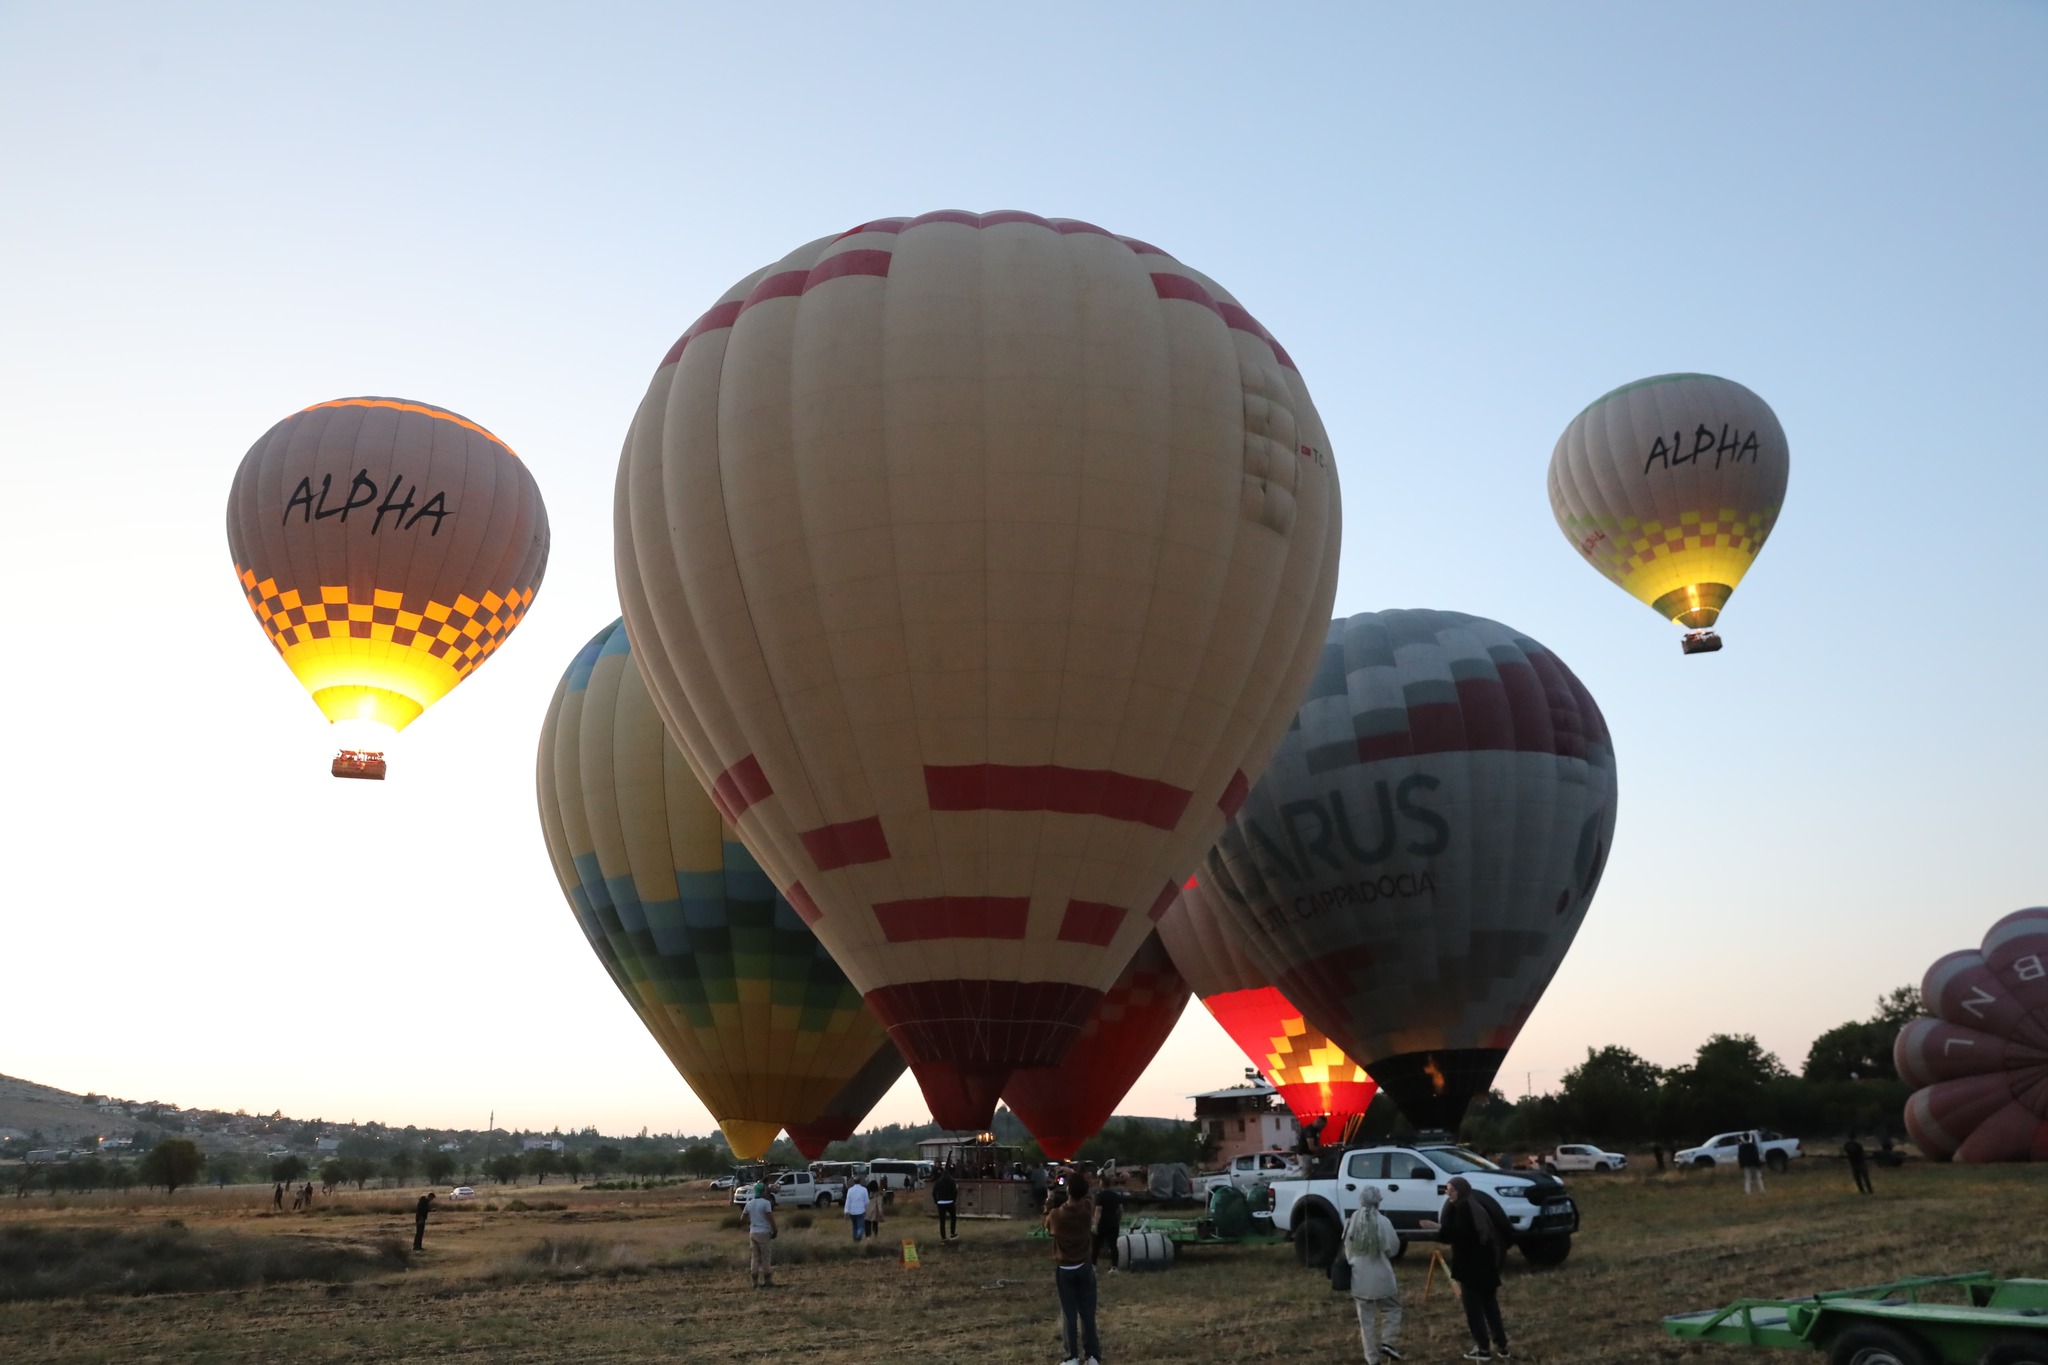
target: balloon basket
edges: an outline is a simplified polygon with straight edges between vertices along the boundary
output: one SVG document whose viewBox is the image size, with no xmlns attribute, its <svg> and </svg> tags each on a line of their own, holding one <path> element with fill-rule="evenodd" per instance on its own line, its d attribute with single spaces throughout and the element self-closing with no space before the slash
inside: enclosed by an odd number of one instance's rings
<svg viewBox="0 0 2048 1365">
<path fill-rule="evenodd" d="M 1721 651 L 1723 644 L 1721 637 L 1713 631 L 1697 631 L 1687 633 L 1681 641 L 1683 653 L 1688 655 Z"/>
<path fill-rule="evenodd" d="M 385 780 L 387 767 L 383 752 L 345 749 L 337 752 L 332 760 L 331 775 L 337 778 L 372 780 Z"/>
</svg>

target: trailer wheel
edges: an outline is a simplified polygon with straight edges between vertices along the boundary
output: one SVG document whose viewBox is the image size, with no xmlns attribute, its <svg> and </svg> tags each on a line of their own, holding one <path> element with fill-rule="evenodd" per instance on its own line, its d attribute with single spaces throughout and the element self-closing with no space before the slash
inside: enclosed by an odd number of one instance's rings
<svg viewBox="0 0 2048 1365">
<path fill-rule="evenodd" d="M 1887 1326 L 1864 1324 L 1849 1327 L 1836 1337 L 1830 1349 L 1829 1365 L 1940 1365 L 1938 1359 L 1921 1343 L 1911 1335 Z"/>
<path fill-rule="evenodd" d="M 1766 1155 L 1766 1164 L 1772 1172 L 1782 1174 L 1788 1167 L 1789 1159 L 1782 1150 L 1773 1150 Z"/>
<path fill-rule="evenodd" d="M 1326 1214 L 1310 1213 L 1294 1236 L 1297 1256 L 1303 1266 L 1318 1271 L 1326 1271 L 1336 1256 L 1341 1233 L 1334 1220 Z"/>
<path fill-rule="evenodd" d="M 2048 1365 L 2048 1341 L 2040 1337 L 2009 1336 L 1995 1341 L 1978 1359 L 1977 1365 Z"/>
</svg>

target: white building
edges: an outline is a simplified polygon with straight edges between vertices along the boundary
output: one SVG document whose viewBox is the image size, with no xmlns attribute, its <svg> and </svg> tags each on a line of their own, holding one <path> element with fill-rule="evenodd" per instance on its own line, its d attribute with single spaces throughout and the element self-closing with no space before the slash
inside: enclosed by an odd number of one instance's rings
<svg viewBox="0 0 2048 1365">
<path fill-rule="evenodd" d="M 565 1151 L 566 1143 L 561 1139 L 539 1138 L 530 1137 L 522 1140 L 522 1150 L 529 1151 L 544 1149 L 559 1152 Z"/>
<path fill-rule="evenodd" d="M 1203 1165 L 1223 1165 L 1237 1155 L 1269 1150 L 1291 1150 L 1299 1139 L 1299 1125 L 1291 1112 L 1276 1102 L 1276 1090 L 1260 1081 L 1194 1095 L 1196 1121 L 1200 1127 Z"/>
</svg>

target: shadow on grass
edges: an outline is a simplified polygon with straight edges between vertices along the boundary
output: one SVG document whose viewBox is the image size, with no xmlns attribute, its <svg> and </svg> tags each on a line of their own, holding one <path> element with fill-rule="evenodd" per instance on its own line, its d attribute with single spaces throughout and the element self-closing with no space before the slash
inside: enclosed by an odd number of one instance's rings
<svg viewBox="0 0 2048 1365">
<path fill-rule="evenodd" d="M 349 1246 L 292 1237 L 250 1237 L 224 1231 L 197 1236 L 175 1219 L 143 1229 L 0 1227 L 0 1302 L 106 1294 L 141 1295 L 241 1288 L 286 1281 L 342 1281 L 405 1269 L 408 1257 L 403 1244 L 387 1238 L 369 1247 Z"/>
</svg>

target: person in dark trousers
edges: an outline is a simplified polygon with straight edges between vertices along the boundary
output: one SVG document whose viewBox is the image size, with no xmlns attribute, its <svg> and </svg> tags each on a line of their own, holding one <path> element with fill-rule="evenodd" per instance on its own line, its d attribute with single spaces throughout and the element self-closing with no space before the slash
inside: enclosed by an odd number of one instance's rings
<svg viewBox="0 0 2048 1365">
<path fill-rule="evenodd" d="M 1041 1214 L 1045 1211 L 1049 1180 L 1049 1176 L 1046 1166 L 1042 1163 L 1032 1167 L 1028 1173 L 1027 1178 L 1033 1211 Z"/>
<path fill-rule="evenodd" d="M 1843 1152 L 1847 1160 L 1858 1191 L 1864 1194 L 1873 1193 L 1868 1169 L 1866 1153 L 1860 1142 L 1852 1135 L 1844 1145 Z"/>
<path fill-rule="evenodd" d="M 1666 1170 L 1665 1150 L 1664 1146 L 1660 1141 L 1653 1144 L 1652 1150 L 1657 1172 L 1662 1173 Z"/>
<path fill-rule="evenodd" d="M 1101 1349 L 1096 1326 L 1097 1282 L 1092 1258 L 1095 1208 L 1084 1176 L 1076 1172 L 1067 1175 L 1063 1182 L 1067 1198 L 1044 1216 L 1045 1225 L 1052 1238 L 1056 1272 L 1056 1288 L 1061 1308 L 1066 1365 L 1099 1365 Z"/>
<path fill-rule="evenodd" d="M 1752 1192 L 1765 1193 L 1764 1174 L 1764 1165 L 1759 1146 L 1754 1134 L 1746 1134 L 1737 1147 L 1737 1164 L 1742 1172 L 1745 1196 Z"/>
<path fill-rule="evenodd" d="M 427 1192 L 418 1199 L 415 1208 L 416 1229 L 413 1251 L 423 1251 L 423 1241 L 429 1215 L 433 1207 L 436 1196 L 434 1192 Z"/>
<path fill-rule="evenodd" d="M 1476 1345 L 1461 1358 L 1476 1361 L 1511 1358 L 1498 1301 L 1498 1291 L 1509 1238 L 1491 1201 L 1475 1195 L 1468 1180 L 1456 1176 L 1449 1182 L 1447 1203 L 1441 1218 L 1439 1238 L 1451 1248 L 1450 1275 L 1458 1286 L 1468 1326 Z"/>
<path fill-rule="evenodd" d="M 1105 1188 L 1097 1193 L 1094 1198 L 1099 1210 L 1090 1261 L 1095 1264 L 1106 1248 L 1111 1260 L 1110 1273 L 1117 1274 L 1116 1246 L 1120 1230 L 1121 1207 L 1126 1197 L 1121 1192 Z"/>
<path fill-rule="evenodd" d="M 932 1197 L 939 1224 L 939 1231 L 942 1241 L 957 1239 L 957 1186 L 950 1167 L 942 1170 L 932 1187 Z"/>
<path fill-rule="evenodd" d="M 274 1188 L 273 1197 L 273 1210 L 278 1211 L 283 1211 L 284 1186 L 282 1182 L 277 1182 Z"/>
</svg>

